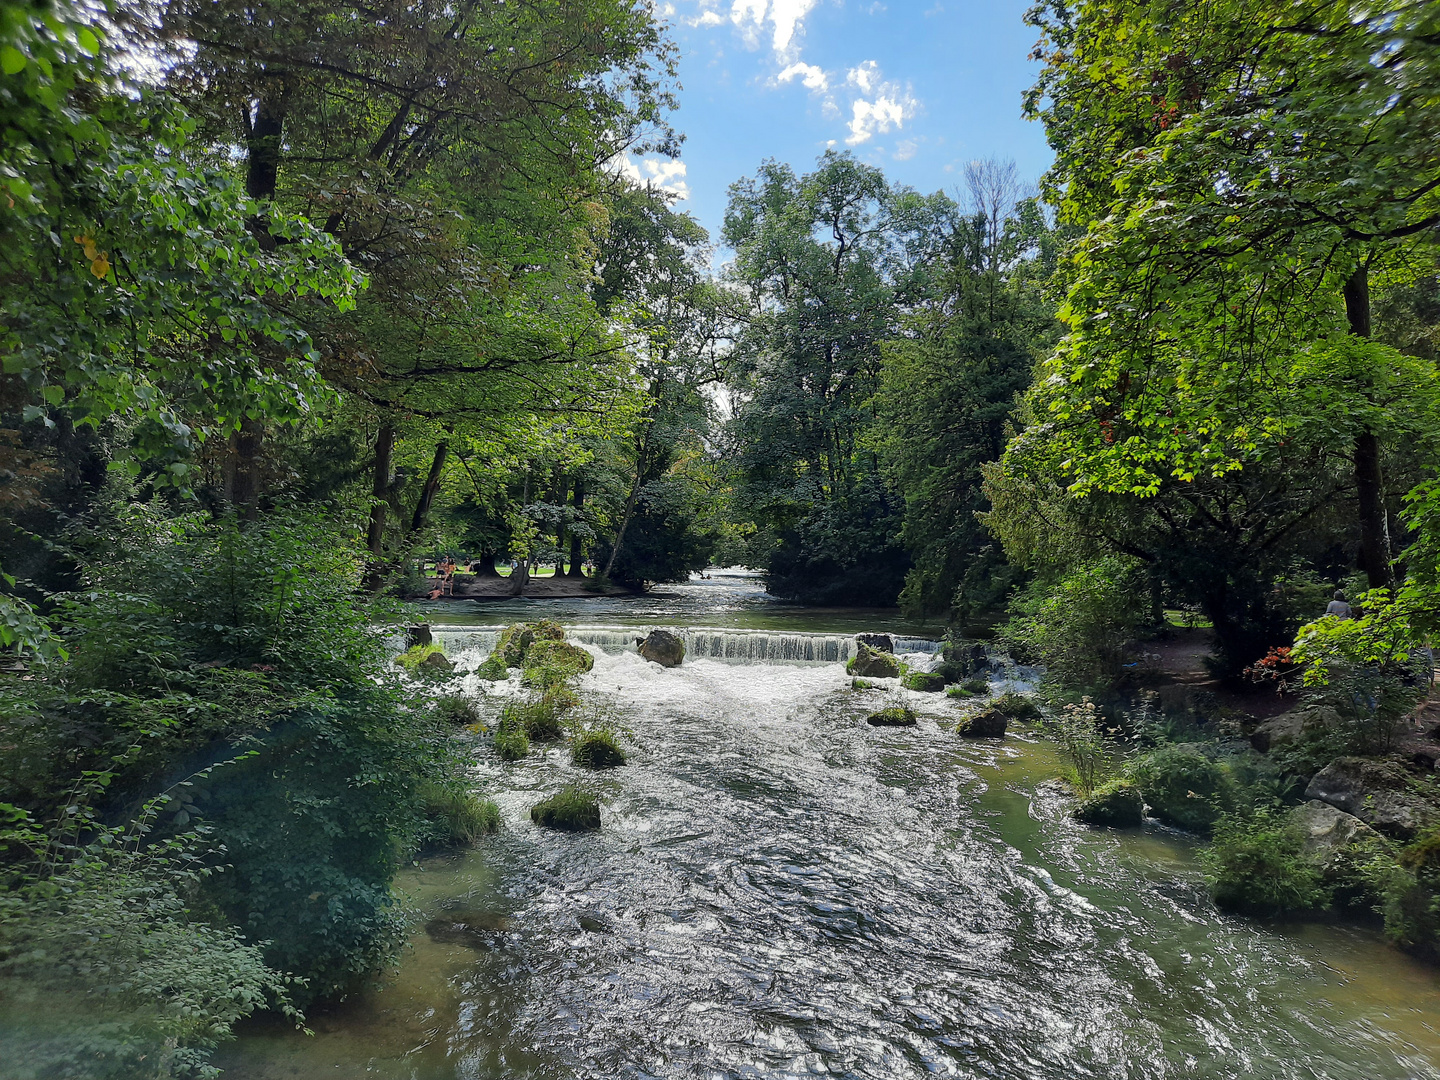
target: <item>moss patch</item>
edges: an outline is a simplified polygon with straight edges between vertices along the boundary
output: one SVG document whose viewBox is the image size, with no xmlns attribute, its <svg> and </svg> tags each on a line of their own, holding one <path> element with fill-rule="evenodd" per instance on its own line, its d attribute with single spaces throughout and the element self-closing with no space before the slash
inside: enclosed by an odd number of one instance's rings
<svg viewBox="0 0 1440 1080">
<path fill-rule="evenodd" d="M 1140 792 L 1131 781 L 1120 779 L 1112 779 L 1099 787 L 1087 798 L 1082 800 L 1073 813 L 1077 819 L 1089 825 L 1115 827 L 1137 827 L 1143 822 L 1144 801 Z"/>
<path fill-rule="evenodd" d="M 596 797 L 572 786 L 566 788 L 531 808 L 531 818 L 537 825 L 564 831 L 592 831 L 601 828 L 600 808 Z"/>
<path fill-rule="evenodd" d="M 917 723 L 916 715 L 909 707 L 899 706 L 893 706 L 873 712 L 865 719 L 870 726 L 885 727 L 913 726 Z"/>
<path fill-rule="evenodd" d="M 534 623 L 518 623 L 505 628 L 496 645 L 495 654 L 499 655 L 509 667 L 525 667 L 528 652 L 536 641 L 564 641 L 564 629 L 559 624 L 549 620 L 541 620 Z"/>
<path fill-rule="evenodd" d="M 945 687 L 945 677 L 942 673 L 915 672 L 908 673 L 902 680 L 902 685 L 911 690 L 922 692 L 942 692 Z"/>
<path fill-rule="evenodd" d="M 446 672 L 453 667 L 445 656 L 442 646 L 432 644 L 413 646 L 395 658 L 395 664 L 411 674 L 419 674 L 428 669 L 432 670 L 444 663 Z M 438 657 L 440 663 L 435 662 L 431 657 Z"/>
<path fill-rule="evenodd" d="M 502 656 L 497 650 L 490 655 L 475 672 L 479 678 L 486 681 L 502 681 L 508 678 L 509 669 Z"/>
</svg>

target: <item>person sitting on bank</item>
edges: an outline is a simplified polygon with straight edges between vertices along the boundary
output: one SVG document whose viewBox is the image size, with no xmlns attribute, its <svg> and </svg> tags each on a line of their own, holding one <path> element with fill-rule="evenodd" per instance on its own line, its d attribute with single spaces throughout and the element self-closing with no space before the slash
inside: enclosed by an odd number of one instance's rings
<svg viewBox="0 0 1440 1080">
<path fill-rule="evenodd" d="M 1331 602 L 1327 605 L 1326 614 L 1335 616 L 1342 619 L 1351 619 L 1353 615 L 1353 609 L 1347 601 L 1343 590 L 1337 590 Z"/>
</svg>

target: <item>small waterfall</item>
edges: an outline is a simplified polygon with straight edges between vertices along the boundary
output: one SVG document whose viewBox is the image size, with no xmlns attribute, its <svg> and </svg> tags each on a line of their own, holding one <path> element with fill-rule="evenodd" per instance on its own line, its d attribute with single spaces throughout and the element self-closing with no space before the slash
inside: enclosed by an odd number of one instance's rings
<svg viewBox="0 0 1440 1080">
<path fill-rule="evenodd" d="M 682 632 L 689 656 L 753 662 L 779 661 L 844 662 L 855 652 L 855 637 L 851 636 L 810 633 L 789 633 L 774 631 L 743 631 L 696 628 Z"/>
</svg>

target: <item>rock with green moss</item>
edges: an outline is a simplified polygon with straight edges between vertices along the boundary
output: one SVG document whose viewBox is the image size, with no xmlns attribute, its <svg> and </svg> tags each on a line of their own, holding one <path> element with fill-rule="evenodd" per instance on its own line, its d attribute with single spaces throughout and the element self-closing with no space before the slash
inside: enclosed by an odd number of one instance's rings
<svg viewBox="0 0 1440 1080">
<path fill-rule="evenodd" d="M 572 743 L 572 762 L 582 767 L 594 769 L 611 768 L 626 765 L 627 759 L 614 732 L 606 728 L 596 728 L 582 732 Z"/>
<path fill-rule="evenodd" d="M 546 742 L 557 741 L 563 738 L 564 732 L 560 719 L 562 702 L 555 696 L 548 695 L 521 701 L 513 701 L 504 707 L 500 724 L 501 730 L 521 730 L 532 741 Z"/>
<path fill-rule="evenodd" d="M 902 683 L 906 688 L 920 692 L 942 692 L 945 688 L 945 678 L 943 674 L 926 672 L 913 671 L 903 677 Z"/>
<path fill-rule="evenodd" d="M 534 623 L 519 623 L 509 626 L 502 632 L 495 649 L 495 654 L 500 655 L 508 667 L 524 667 L 529 650 L 536 641 L 564 641 L 565 634 L 562 626 L 550 620 L 541 620 Z"/>
<path fill-rule="evenodd" d="M 601 829 L 601 819 L 599 803 L 596 797 L 575 787 L 568 787 L 531 808 L 531 820 L 541 826 L 564 831 L 591 831 Z"/>
<path fill-rule="evenodd" d="M 522 682 L 525 686 L 546 691 L 563 686 L 577 676 L 593 669 L 594 657 L 586 650 L 563 641 L 541 640 L 533 643 L 527 652 Z"/>
<path fill-rule="evenodd" d="M 477 669 L 476 674 L 480 679 L 493 682 L 507 680 L 509 669 L 500 653 L 496 650 Z"/>
<path fill-rule="evenodd" d="M 851 683 L 851 688 L 855 690 L 868 690 L 875 689 L 877 685 L 872 682 L 859 678 L 852 678 Z"/>
<path fill-rule="evenodd" d="M 978 696 L 988 694 L 990 686 L 987 680 L 983 678 L 969 678 L 959 683 L 960 687 L 968 692 L 972 695 Z"/>
<path fill-rule="evenodd" d="M 914 726 L 917 722 L 916 714 L 909 707 L 899 706 L 891 706 L 877 711 L 869 715 L 865 720 L 869 725 L 880 727 L 891 727 Z"/>
<path fill-rule="evenodd" d="M 856 655 L 849 660 L 846 666 L 846 674 L 867 678 L 898 678 L 901 673 L 899 661 L 891 654 L 880 651 L 862 643 L 858 645 Z"/>
<path fill-rule="evenodd" d="M 960 685 L 952 685 L 947 688 L 946 693 L 947 697 L 956 700 L 962 700 L 971 698 L 977 695 Z"/>
<path fill-rule="evenodd" d="M 1008 725 L 1008 716 L 992 707 L 962 718 L 957 722 L 956 729 L 957 734 L 969 738 L 1002 738 L 1006 733 Z"/>
<path fill-rule="evenodd" d="M 1131 763 L 1129 775 L 1156 817 L 1167 824 L 1189 831 L 1206 833 L 1233 801 L 1233 784 L 1226 768 L 1209 757 L 1196 744 L 1176 744 L 1159 747 Z"/>
<path fill-rule="evenodd" d="M 1144 800 L 1138 788 L 1130 780 L 1117 778 L 1106 782 L 1081 801 L 1072 813 L 1077 819 L 1089 825 L 1115 827 L 1134 827 L 1142 824 L 1144 813 Z"/>
<path fill-rule="evenodd" d="M 514 761 L 522 759 L 528 755 L 530 748 L 529 739 L 522 727 L 518 728 L 507 729 L 503 728 L 496 733 L 493 739 L 494 748 L 498 756 L 505 761 Z"/>
<path fill-rule="evenodd" d="M 412 646 L 396 657 L 395 664 L 412 674 L 431 674 L 437 672 L 447 673 L 453 669 L 453 665 L 448 659 L 439 645 L 430 644 Z"/>
</svg>

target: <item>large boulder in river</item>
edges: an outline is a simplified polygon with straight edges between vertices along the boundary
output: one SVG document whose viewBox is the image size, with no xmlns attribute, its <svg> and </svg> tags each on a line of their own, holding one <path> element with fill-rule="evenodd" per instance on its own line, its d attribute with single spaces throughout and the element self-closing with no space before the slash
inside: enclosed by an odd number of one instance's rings
<svg viewBox="0 0 1440 1080">
<path fill-rule="evenodd" d="M 847 664 L 846 670 L 849 675 L 867 678 L 895 678 L 900 676 L 900 664 L 892 654 L 882 652 L 862 643 L 857 645 L 857 653 Z"/>
<path fill-rule="evenodd" d="M 1357 817 L 1319 800 L 1311 800 L 1290 811 L 1289 822 L 1302 839 L 1304 853 L 1314 862 L 1323 875 L 1330 876 L 1343 865 L 1346 855 L 1355 848 L 1385 843 L 1379 834 Z"/>
<path fill-rule="evenodd" d="M 978 641 L 963 639 L 948 639 L 941 650 L 944 663 L 954 672 L 953 682 L 988 670 L 991 665 L 985 644 Z"/>
<path fill-rule="evenodd" d="M 438 651 L 430 653 L 423 658 L 418 665 L 419 670 L 426 673 L 439 674 L 445 674 L 453 671 L 455 666 L 443 653 Z"/>
<path fill-rule="evenodd" d="M 639 643 L 639 654 L 647 660 L 668 668 L 679 666 L 683 661 L 686 652 L 684 641 L 679 636 L 668 630 L 654 629 Z"/>
<path fill-rule="evenodd" d="M 975 738 L 1000 738 L 1005 735 L 1008 725 L 1008 717 L 1004 713 L 992 707 L 963 718 L 957 723 L 956 730 L 960 736 Z"/>
<path fill-rule="evenodd" d="M 559 624 L 548 620 L 541 620 L 534 623 L 517 623 L 506 628 L 501 634 L 495 647 L 494 654 L 500 656 L 508 667 L 517 668 L 525 666 L 526 657 L 531 645 L 538 640 L 564 641 L 565 631 Z"/>
<path fill-rule="evenodd" d="M 1393 761 L 1353 757 L 1339 757 L 1312 778 L 1305 791 L 1306 800 L 1319 800 L 1356 817 L 1379 832 L 1401 840 L 1410 840 L 1420 831 L 1440 820 L 1440 811 L 1415 793 L 1405 768 Z"/>
<path fill-rule="evenodd" d="M 1337 728 L 1342 722 L 1338 714 L 1332 707 L 1321 705 L 1307 705 L 1270 718 L 1258 725 L 1249 738 L 1254 749 L 1263 753 L 1297 742 L 1307 735 Z"/>
<path fill-rule="evenodd" d="M 1144 813 L 1144 800 L 1140 792 L 1132 782 L 1124 779 L 1114 779 L 1098 787 L 1087 797 L 1081 800 L 1073 812 L 1075 818 L 1089 825 L 1115 827 L 1137 827 L 1142 824 Z"/>
</svg>

